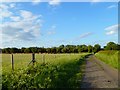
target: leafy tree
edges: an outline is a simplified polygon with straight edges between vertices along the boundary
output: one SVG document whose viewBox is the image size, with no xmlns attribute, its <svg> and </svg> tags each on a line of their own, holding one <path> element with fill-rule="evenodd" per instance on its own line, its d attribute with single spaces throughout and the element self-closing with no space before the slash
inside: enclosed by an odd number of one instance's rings
<svg viewBox="0 0 120 90">
<path fill-rule="evenodd" d="M 101 46 L 99 44 L 95 44 L 93 48 L 93 52 L 95 53 L 101 50 Z"/>
<path fill-rule="evenodd" d="M 31 53 L 31 49 L 30 48 L 26 48 L 24 52 L 27 53 Z"/>
<path fill-rule="evenodd" d="M 19 53 L 20 52 L 18 48 L 11 48 L 10 51 L 10 53 Z"/>
<path fill-rule="evenodd" d="M 30 47 L 32 53 L 38 53 L 38 48 L 36 47 Z"/>
<path fill-rule="evenodd" d="M 26 48 L 22 47 L 21 49 L 21 53 L 24 53 Z"/>
<path fill-rule="evenodd" d="M 56 47 L 52 47 L 54 48 L 51 48 L 51 52 L 54 53 L 56 53 Z"/>
<path fill-rule="evenodd" d="M 88 46 L 88 52 L 91 53 L 93 49 L 93 46 L 89 45 Z"/>
<path fill-rule="evenodd" d="M 11 49 L 9 48 L 5 48 L 5 53 L 11 53 Z"/>
<path fill-rule="evenodd" d="M 51 48 L 47 48 L 46 51 L 47 53 L 51 53 Z"/>
<path fill-rule="evenodd" d="M 108 42 L 106 48 L 105 46 L 105 50 L 117 50 L 118 48 L 117 44 L 116 44 L 113 42 Z"/>
</svg>

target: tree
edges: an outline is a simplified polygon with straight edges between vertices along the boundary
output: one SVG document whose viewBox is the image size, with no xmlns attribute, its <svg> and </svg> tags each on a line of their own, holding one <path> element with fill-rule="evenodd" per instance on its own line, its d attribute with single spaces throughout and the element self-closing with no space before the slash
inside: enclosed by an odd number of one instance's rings
<svg viewBox="0 0 120 90">
<path fill-rule="evenodd" d="M 20 52 L 19 49 L 14 47 L 15 48 L 11 48 L 10 51 L 10 53 L 19 53 Z"/>
<path fill-rule="evenodd" d="M 90 54 L 93 50 L 93 46 L 89 45 L 88 46 L 88 51 Z"/>
<path fill-rule="evenodd" d="M 118 48 L 117 44 L 116 44 L 113 42 L 108 42 L 106 48 L 105 46 L 105 50 L 117 50 Z"/>
<path fill-rule="evenodd" d="M 27 53 L 31 53 L 31 49 L 30 48 L 26 48 L 24 52 Z"/>
<path fill-rule="evenodd" d="M 25 49 L 27 48 L 22 47 L 21 49 L 21 53 L 25 53 Z"/>
<path fill-rule="evenodd" d="M 95 53 L 101 50 L 101 46 L 99 44 L 95 44 L 93 48 L 93 52 Z"/>
<path fill-rule="evenodd" d="M 36 47 L 30 47 L 32 53 L 38 53 L 38 48 Z"/>
<path fill-rule="evenodd" d="M 10 50 L 12 49 L 8 48 L 5 48 L 5 53 L 11 53 Z"/>
<path fill-rule="evenodd" d="M 54 53 L 56 53 L 56 47 L 52 47 L 54 48 L 51 48 L 51 52 Z"/>
<path fill-rule="evenodd" d="M 47 53 L 51 53 L 51 48 L 47 48 L 46 51 Z"/>
</svg>

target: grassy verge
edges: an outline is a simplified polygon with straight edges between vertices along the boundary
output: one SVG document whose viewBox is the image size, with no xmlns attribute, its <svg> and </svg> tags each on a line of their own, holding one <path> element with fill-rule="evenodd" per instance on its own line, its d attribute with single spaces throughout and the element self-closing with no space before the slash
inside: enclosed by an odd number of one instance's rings
<svg viewBox="0 0 120 90">
<path fill-rule="evenodd" d="M 39 63 L 33 66 L 30 66 L 24 69 L 20 69 L 16 70 L 13 72 L 4 72 L 2 76 L 2 81 L 3 89 L 8 89 L 13 88 L 15 89 L 20 88 L 24 89 L 39 88 L 79 88 L 80 86 L 81 80 L 82 80 L 84 64 L 85 64 L 85 56 L 89 54 L 79 55 L 81 54 L 76 54 L 74 55 L 70 55 L 68 60 L 68 56 L 67 58 L 66 55 L 53 61 L 48 62 L 45 64 L 41 64 Z"/>
<path fill-rule="evenodd" d="M 96 57 L 104 62 L 112 67 L 116 68 L 117 70 L 118 68 L 118 54 L 120 51 L 116 51 L 111 50 L 107 51 L 101 51 L 95 54 Z"/>
</svg>

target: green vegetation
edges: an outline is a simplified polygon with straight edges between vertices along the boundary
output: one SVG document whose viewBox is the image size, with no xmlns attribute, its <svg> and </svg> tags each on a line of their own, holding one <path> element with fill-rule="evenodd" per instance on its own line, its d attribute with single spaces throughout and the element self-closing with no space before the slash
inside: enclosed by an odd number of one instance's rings
<svg viewBox="0 0 120 90">
<path fill-rule="evenodd" d="M 91 53 L 96 53 L 95 55 L 101 60 L 106 63 L 113 67 L 118 69 L 118 54 L 120 49 L 120 45 L 116 44 L 113 42 L 109 42 L 104 48 L 100 48 L 102 47 L 98 44 L 93 45 L 95 46 L 87 45 L 62 45 L 58 47 L 45 48 L 43 47 L 33 47 L 25 48 L 23 47 L 19 49 L 17 48 L 7 48 L 1 49 L 3 54 L 2 55 L 2 83 L 3 89 L 9 89 L 13 88 L 16 89 L 20 88 L 24 89 L 39 88 L 79 88 L 82 78 L 83 74 L 83 70 L 85 63 L 85 57 Z M 35 57 L 36 62 L 34 66 L 33 65 L 33 64 L 28 65 L 30 64 L 32 58 L 30 57 L 33 56 L 29 53 L 36 53 L 35 55 L 36 59 Z M 14 55 L 14 71 L 12 70 L 11 63 L 11 57 L 9 53 L 13 53 Z M 88 53 L 82 53 L 84 52 L 90 52 Z"/>
<path fill-rule="evenodd" d="M 14 54 L 15 64 L 15 69 L 14 71 L 10 71 L 11 69 L 10 59 L 10 55 L 8 54 L 3 54 L 2 56 L 3 62 L 3 66 L 2 83 L 3 89 L 8 89 L 12 88 L 16 89 L 20 88 L 24 89 L 39 88 L 75 88 L 79 88 L 82 78 L 83 74 L 83 70 L 85 62 L 85 57 L 90 54 L 85 53 L 81 54 L 45 54 L 45 64 L 43 64 L 42 59 L 42 55 L 40 54 L 36 54 L 36 59 L 37 63 L 33 66 L 32 64 L 29 66 L 27 66 L 31 59 L 31 58 L 30 54 Z"/>
<path fill-rule="evenodd" d="M 45 48 L 43 47 L 31 47 L 27 48 L 23 47 L 19 49 L 14 47 L 12 48 L 4 48 L 2 49 L 2 53 L 55 53 L 53 54 L 62 53 L 76 53 L 87 52 L 92 53 L 90 52 L 96 53 L 101 50 L 120 50 L 120 45 L 113 42 L 108 42 L 106 46 L 103 47 L 105 48 L 100 48 L 102 47 L 98 44 L 93 45 L 95 46 L 89 45 L 88 46 L 84 44 L 82 45 L 61 45 L 58 47 Z"/>
<path fill-rule="evenodd" d="M 96 56 L 96 57 L 104 62 L 109 65 L 117 69 L 118 69 L 118 55 L 120 52 L 120 51 L 111 50 L 107 50 L 105 51 L 100 51 L 94 55 Z"/>
<path fill-rule="evenodd" d="M 2 49 L 2 53 L 8 53 L 6 54 L 11 53 L 51 53 L 55 54 L 60 53 L 76 53 L 87 52 L 92 53 L 90 52 L 95 52 L 95 53 L 101 50 L 101 46 L 98 44 L 93 45 L 95 46 L 90 46 L 89 44 L 89 46 L 82 44 L 84 45 L 61 45 L 58 47 L 45 48 L 43 47 L 33 47 L 25 48 L 23 47 L 19 49 L 17 48 L 6 48 Z"/>
</svg>

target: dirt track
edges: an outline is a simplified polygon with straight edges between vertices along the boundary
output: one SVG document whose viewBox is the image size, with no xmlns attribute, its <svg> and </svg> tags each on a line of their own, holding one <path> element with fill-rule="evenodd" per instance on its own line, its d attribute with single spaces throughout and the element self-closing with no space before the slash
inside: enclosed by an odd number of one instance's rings
<svg viewBox="0 0 120 90">
<path fill-rule="evenodd" d="M 94 55 L 92 55 L 88 57 L 86 63 L 85 75 L 84 76 L 81 88 L 118 88 L 118 74 L 117 70 L 116 70 L 112 68 L 100 61 L 96 59 Z"/>
</svg>

